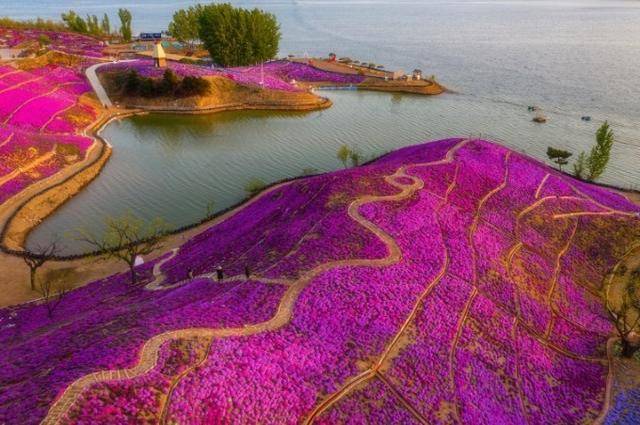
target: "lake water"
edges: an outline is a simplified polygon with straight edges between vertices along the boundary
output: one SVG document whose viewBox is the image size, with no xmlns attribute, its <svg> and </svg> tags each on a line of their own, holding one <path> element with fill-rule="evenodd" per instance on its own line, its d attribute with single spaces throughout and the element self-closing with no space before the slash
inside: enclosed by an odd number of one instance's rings
<svg viewBox="0 0 640 425">
<path fill-rule="evenodd" d="M 255 176 L 268 182 L 299 174 L 305 168 L 313 167 L 323 171 L 341 166 L 334 157 L 337 146 L 346 142 L 371 155 L 430 138 L 481 133 L 543 159 L 547 145 L 579 151 L 591 145 L 596 126 L 607 118 L 619 138 L 604 182 L 635 188 L 640 182 L 640 75 L 640 2 L 630 1 L 403 1 L 361 0 L 267 1 L 233 1 L 242 6 L 258 6 L 275 13 L 282 24 L 281 54 L 326 54 L 331 51 L 367 62 L 383 63 L 389 68 L 420 68 L 460 94 L 428 98 L 358 93 L 329 93 L 335 104 L 330 110 L 303 115 L 238 113 L 201 117 L 139 117 L 110 125 L 103 134 L 115 147 L 115 155 L 101 176 L 83 193 L 68 204 L 34 233 L 32 240 L 50 237 L 51 233 L 62 234 L 78 227 L 96 227 L 106 215 L 128 209 L 147 217 L 161 216 L 179 226 L 201 217 L 211 199 L 219 209 L 242 198 L 245 181 Z M 44 17 L 55 17 L 71 7 L 82 14 L 109 12 L 114 23 L 117 7 L 127 6 L 133 11 L 135 31 L 156 31 L 165 28 L 174 9 L 194 3 L 190 1 L 146 0 L 109 5 L 93 0 L 57 1 L 25 0 L 4 6 L 3 14 L 19 18 L 33 17 L 34 10 Z M 546 125 L 532 125 L 526 105 L 540 105 L 550 120 Z M 581 122 L 581 115 L 592 115 L 592 123 Z"/>
</svg>

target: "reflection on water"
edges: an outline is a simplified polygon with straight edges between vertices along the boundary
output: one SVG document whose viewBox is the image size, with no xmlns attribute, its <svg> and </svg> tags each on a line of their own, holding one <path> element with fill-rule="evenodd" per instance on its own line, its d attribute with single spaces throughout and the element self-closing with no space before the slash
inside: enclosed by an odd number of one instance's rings
<svg viewBox="0 0 640 425">
<path fill-rule="evenodd" d="M 343 143 L 358 148 L 367 160 L 393 149 L 427 140 L 455 136 L 480 135 L 498 140 L 509 146 L 544 160 L 548 145 L 579 151 L 589 149 L 599 122 L 583 122 L 576 116 L 549 113 L 549 124 L 539 125 L 531 122 L 532 116 L 525 107 L 451 94 L 435 97 L 364 92 L 321 92 L 333 100 L 334 106 L 330 109 L 308 113 L 292 113 L 252 111 L 223 113 L 212 115 L 145 115 L 114 122 L 105 128 L 103 135 L 114 147 L 114 153 L 101 175 L 84 191 L 44 222 L 30 237 L 29 244 L 51 238 L 54 234 L 66 237 L 67 252 L 78 252 L 86 249 L 71 237 L 78 228 L 99 229 L 107 216 L 118 215 L 127 210 L 149 219 L 159 216 L 178 227 L 195 221 L 205 215 L 208 206 L 212 201 L 218 210 L 238 202 L 245 196 L 244 186 L 255 177 L 268 183 L 302 174 L 307 170 L 330 171 L 341 167 L 335 153 Z M 633 158 L 638 148 L 629 141 L 634 130 L 620 126 L 615 129 L 620 142 L 615 148 L 610 167 L 603 181 L 627 186 L 639 181 L 640 173 Z"/>
</svg>

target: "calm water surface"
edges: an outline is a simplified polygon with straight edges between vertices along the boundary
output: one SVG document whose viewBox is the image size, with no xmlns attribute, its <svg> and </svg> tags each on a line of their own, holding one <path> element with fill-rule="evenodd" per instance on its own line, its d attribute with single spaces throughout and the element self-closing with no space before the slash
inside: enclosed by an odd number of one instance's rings
<svg viewBox="0 0 640 425">
<path fill-rule="evenodd" d="M 243 185 L 254 176 L 268 182 L 299 174 L 306 168 L 330 170 L 340 166 L 335 157 L 336 148 L 345 142 L 370 155 L 431 138 L 482 133 L 543 159 L 548 144 L 577 152 L 592 144 L 594 130 L 602 120 L 609 119 L 618 137 L 610 169 L 602 180 L 624 186 L 640 185 L 640 76 L 640 2 L 626 1 L 405 1 L 360 0 L 268 1 L 233 1 L 242 6 L 257 6 L 274 12 L 282 24 L 282 54 L 337 54 L 409 71 L 417 66 L 460 94 L 429 98 L 358 93 L 329 93 L 335 104 L 330 110 L 305 115 L 249 113 L 237 113 L 196 117 L 138 117 L 110 125 L 103 133 L 115 147 L 114 156 L 101 176 L 86 190 L 35 231 L 30 243 L 82 227 L 97 228 L 105 216 L 128 209 L 146 217 L 161 216 L 178 226 L 200 218 L 211 200 L 220 209 L 244 197 Z M 35 10 L 42 16 L 56 17 L 71 7 L 82 14 L 111 12 L 114 23 L 117 7 L 128 6 L 133 12 L 136 32 L 164 29 L 173 11 L 196 1 L 148 0 L 105 4 L 94 0 L 57 1 L 25 0 L 4 6 L 2 14 L 21 18 L 32 17 Z M 540 105 L 551 120 L 541 127 L 531 123 L 526 105 Z M 580 122 L 581 115 L 592 115 L 593 123 Z"/>
</svg>

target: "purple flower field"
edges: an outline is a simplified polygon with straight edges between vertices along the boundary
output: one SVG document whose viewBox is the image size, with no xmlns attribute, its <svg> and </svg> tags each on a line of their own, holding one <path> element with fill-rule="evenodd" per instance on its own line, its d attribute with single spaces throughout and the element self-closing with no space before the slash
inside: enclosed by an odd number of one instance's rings
<svg viewBox="0 0 640 425">
<path fill-rule="evenodd" d="M 91 37 L 75 33 L 71 33 L 30 29 L 28 30 L 21 30 L 6 28 L 0 28 L 0 37 L 5 43 L 11 47 L 23 46 L 29 43 L 37 43 L 40 36 L 43 35 L 47 36 L 51 42 L 50 49 L 57 50 L 66 53 L 95 58 L 101 57 L 104 46 L 102 42 Z"/>
<path fill-rule="evenodd" d="M 92 108 L 79 102 L 79 96 L 91 90 L 83 76 L 76 70 L 60 66 L 50 65 L 29 71 L 23 71 L 8 65 L 0 65 L 0 204 L 31 184 L 52 175 L 71 164 L 84 159 L 87 150 L 94 143 L 91 138 L 79 135 L 82 129 L 95 120 L 96 116 Z"/>
<path fill-rule="evenodd" d="M 450 139 L 400 149 L 368 165 L 304 179 L 274 187 L 170 253 L 139 268 L 142 285 L 130 287 L 126 275 L 116 275 L 75 290 L 66 297 L 50 320 L 43 305 L 29 304 L 0 310 L 0 423 L 285 423 L 463 423 L 468 424 L 591 423 L 603 410 L 609 364 L 605 348 L 612 329 L 597 294 L 604 277 L 632 241 L 640 208 L 608 190 L 580 184 L 533 160 L 487 141 Z M 613 403 L 611 421 L 623 417 L 635 401 L 631 392 Z M 222 283 L 212 278 L 218 265 L 224 266 L 226 277 Z M 242 274 L 246 265 L 252 270 L 249 280 Z"/>
<path fill-rule="evenodd" d="M 242 85 L 255 86 L 262 86 L 268 89 L 287 91 L 295 91 L 300 90 L 295 86 L 294 81 L 309 82 L 324 82 L 338 84 L 358 84 L 364 81 L 364 77 L 356 75 L 350 75 L 324 71 L 307 64 L 279 60 L 265 63 L 263 67 L 259 66 L 230 68 L 225 69 L 186 64 L 170 61 L 166 65 L 178 75 L 203 77 L 208 76 L 222 76 L 230 79 Z M 129 62 L 116 62 L 100 68 L 100 72 L 135 70 L 142 76 L 158 78 L 162 76 L 164 69 L 153 67 L 153 61 L 149 59 L 140 59 Z"/>
</svg>

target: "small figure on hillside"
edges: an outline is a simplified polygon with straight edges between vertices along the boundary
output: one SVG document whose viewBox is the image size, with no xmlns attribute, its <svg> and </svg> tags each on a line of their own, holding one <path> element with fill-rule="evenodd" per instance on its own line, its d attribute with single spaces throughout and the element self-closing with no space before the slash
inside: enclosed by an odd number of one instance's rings
<svg viewBox="0 0 640 425">
<path fill-rule="evenodd" d="M 223 269 L 219 264 L 216 269 L 217 280 L 220 281 L 222 281 L 224 278 L 224 274 Z"/>
<path fill-rule="evenodd" d="M 247 266 L 244 267 L 244 272 L 246 279 L 250 279 L 251 274 L 250 271 L 249 267 Z"/>
<path fill-rule="evenodd" d="M 194 275 L 193 269 L 189 269 L 188 272 L 188 277 L 189 279 L 193 279 Z"/>
</svg>

